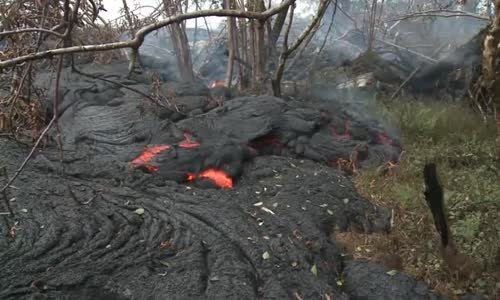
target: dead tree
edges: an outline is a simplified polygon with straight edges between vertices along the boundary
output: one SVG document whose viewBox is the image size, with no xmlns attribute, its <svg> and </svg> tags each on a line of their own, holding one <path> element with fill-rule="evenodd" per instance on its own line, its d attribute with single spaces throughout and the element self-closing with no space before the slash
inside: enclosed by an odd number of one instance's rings
<svg viewBox="0 0 500 300">
<path fill-rule="evenodd" d="M 486 90 L 494 105 L 496 126 L 496 153 L 498 162 L 500 162 L 500 71 L 500 49 L 499 51 L 500 43 L 500 0 L 495 0 L 495 17 L 491 26 L 491 27 L 484 40 L 482 75 L 482 80 L 481 85 Z"/>
<path fill-rule="evenodd" d="M 267 50 L 266 52 L 265 31 L 265 21 L 259 20 L 254 22 L 254 28 L 253 35 L 255 48 L 254 49 L 255 53 L 255 57 L 253 69 L 253 86 L 254 90 L 260 90 L 264 85 L 266 81 L 266 64 L 267 60 L 266 58 Z M 253 0 L 253 11 L 257 12 L 261 12 L 265 10 L 265 3 L 261 0 Z"/>
<path fill-rule="evenodd" d="M 231 88 L 233 75 L 235 58 L 237 54 L 237 30 L 236 19 L 233 17 L 228 17 L 227 20 L 228 44 L 228 63 L 226 77 L 226 84 L 227 88 Z M 226 8 L 231 9 L 236 9 L 236 4 L 235 0 L 225 0 L 225 4 Z"/>
<path fill-rule="evenodd" d="M 281 96 L 281 82 L 284 72 L 286 63 L 289 57 L 311 34 L 315 28 L 316 28 L 323 17 L 328 7 L 332 0 L 321 0 L 316 14 L 310 24 L 304 30 L 299 36 L 293 45 L 291 46 L 288 45 L 288 36 L 290 32 L 291 25 L 293 21 L 293 7 L 290 11 L 290 17 L 288 26 L 287 30 L 285 34 L 282 52 L 279 59 L 279 63 L 273 75 L 271 82 L 274 96 L 279 97 Z"/>
<path fill-rule="evenodd" d="M 177 59 L 179 69 L 181 74 L 181 78 L 185 81 L 190 82 L 194 81 L 195 76 L 194 75 L 192 61 L 189 44 L 185 29 L 185 22 L 176 22 L 168 26 L 172 42 Z M 166 17 L 170 17 L 182 12 L 182 7 L 180 1 L 170 0 L 163 0 L 164 10 Z"/>
</svg>

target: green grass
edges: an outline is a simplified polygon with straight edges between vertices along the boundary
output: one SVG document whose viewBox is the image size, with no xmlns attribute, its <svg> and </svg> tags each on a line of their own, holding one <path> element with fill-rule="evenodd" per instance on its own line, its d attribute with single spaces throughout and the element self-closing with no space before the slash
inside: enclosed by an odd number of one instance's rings
<svg viewBox="0 0 500 300">
<path fill-rule="evenodd" d="M 361 193 L 375 201 L 395 209 L 397 216 L 393 235 L 401 246 L 401 255 L 404 260 L 407 255 L 405 270 L 418 276 L 424 277 L 426 281 L 440 289 L 457 292 L 471 290 L 488 294 L 493 298 L 500 295 L 499 273 L 500 265 L 500 180 L 499 165 L 494 156 L 495 152 L 494 140 L 495 136 L 494 124 L 491 120 L 485 121 L 480 115 L 461 105 L 434 101 L 420 102 L 402 99 L 385 103 L 382 113 L 393 127 L 401 129 L 403 152 L 401 162 L 382 176 L 380 169 L 366 170 L 355 178 L 356 184 Z M 474 258 L 484 266 L 484 274 L 478 280 L 465 282 L 452 280 L 440 261 L 439 249 L 430 213 L 423 197 L 423 183 L 422 172 L 424 164 L 432 161 L 436 163 L 445 192 L 445 199 L 454 240 L 460 249 Z"/>
</svg>

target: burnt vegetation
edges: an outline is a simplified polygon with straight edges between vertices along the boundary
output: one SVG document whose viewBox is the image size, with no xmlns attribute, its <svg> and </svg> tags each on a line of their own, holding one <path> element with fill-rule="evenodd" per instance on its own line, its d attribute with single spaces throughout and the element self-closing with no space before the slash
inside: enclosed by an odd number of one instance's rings
<svg viewBox="0 0 500 300">
<path fill-rule="evenodd" d="M 165 0 L 138 7 L 131 1 L 71 0 L 50 1 L 16 0 L 0 2 L 0 265 L 0 298 L 5 299 L 365 299 L 496 299 L 500 292 L 499 180 L 500 134 L 499 52 L 500 1 L 359 1 L 355 0 L 279 1 L 183 1 Z"/>
</svg>

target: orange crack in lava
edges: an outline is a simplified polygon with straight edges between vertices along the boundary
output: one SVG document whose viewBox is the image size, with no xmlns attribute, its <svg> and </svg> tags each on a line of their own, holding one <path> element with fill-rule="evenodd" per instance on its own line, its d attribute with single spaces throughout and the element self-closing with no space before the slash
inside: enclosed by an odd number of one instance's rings
<svg viewBox="0 0 500 300">
<path fill-rule="evenodd" d="M 334 126 L 330 125 L 330 131 L 332 135 L 338 138 L 340 138 L 351 139 L 352 137 L 350 124 L 347 120 L 345 123 L 345 127 L 344 132 L 343 134 L 339 134 Z"/>
<path fill-rule="evenodd" d="M 209 84 L 209 88 L 210 88 L 225 87 L 225 80 L 214 80 Z"/>
<path fill-rule="evenodd" d="M 150 163 L 156 155 L 170 148 L 170 145 L 160 145 L 156 146 L 150 146 L 146 147 L 145 151 L 143 152 L 136 158 L 130 163 L 135 166 L 139 166 L 143 165 L 145 167 L 149 170 L 154 172 L 158 171 L 158 167 L 150 164 Z"/>
<path fill-rule="evenodd" d="M 184 135 L 185 139 L 182 141 L 178 143 L 179 147 L 186 148 L 194 148 L 200 146 L 200 143 L 193 138 L 192 134 L 186 132 Z"/>
<path fill-rule="evenodd" d="M 215 184 L 223 188 L 229 188 L 233 187 L 233 179 L 225 172 L 221 170 L 213 169 L 208 169 L 204 171 L 198 174 L 199 175 L 192 173 L 188 172 L 187 175 L 187 180 L 191 182 L 192 181 L 199 177 L 200 178 L 208 178 L 215 182 Z"/>
<path fill-rule="evenodd" d="M 377 135 L 378 143 L 383 144 L 389 145 L 393 145 L 394 142 L 393 141 L 388 135 L 385 131 L 380 131 L 382 132 L 378 132 Z"/>
</svg>

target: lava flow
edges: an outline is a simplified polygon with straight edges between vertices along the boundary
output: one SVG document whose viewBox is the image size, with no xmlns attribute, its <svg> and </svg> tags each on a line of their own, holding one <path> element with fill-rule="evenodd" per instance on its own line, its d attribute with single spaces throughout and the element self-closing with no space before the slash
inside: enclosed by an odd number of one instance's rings
<svg viewBox="0 0 500 300">
<path fill-rule="evenodd" d="M 233 179 L 225 172 L 221 170 L 215 169 L 208 169 L 198 174 L 196 174 L 188 172 L 187 176 L 187 180 L 191 182 L 195 180 L 197 178 L 206 178 L 211 179 L 214 183 L 220 187 L 225 188 L 229 188 L 233 187 Z"/>
<path fill-rule="evenodd" d="M 336 128 L 332 125 L 329 126 L 331 134 L 336 137 L 338 138 L 351 139 L 352 137 L 350 124 L 347 120 L 345 123 L 344 133 L 340 134 L 337 132 Z"/>
<path fill-rule="evenodd" d="M 154 158 L 156 155 L 168 149 L 170 149 L 170 145 L 159 145 L 157 146 L 150 146 L 146 147 L 145 151 L 143 152 L 136 158 L 131 162 L 131 164 L 137 167 L 138 166 L 142 166 L 146 167 L 150 171 L 154 172 L 158 171 L 158 167 L 151 164 L 150 163 Z"/>
<path fill-rule="evenodd" d="M 162 152 L 171 148 L 171 145 L 163 144 L 164 145 L 151 146 L 147 146 L 143 152 L 130 163 L 136 167 L 143 166 L 150 171 L 154 172 L 158 171 L 159 167 L 151 164 L 156 155 Z M 177 145 L 182 148 L 195 148 L 201 145 L 200 143 L 194 139 L 191 133 L 185 132 L 184 135 L 184 140 L 180 141 Z"/>
<path fill-rule="evenodd" d="M 215 88 L 221 87 L 225 87 L 225 80 L 214 80 L 210 82 L 209 87 L 210 89 Z"/>
<path fill-rule="evenodd" d="M 380 144 L 393 145 L 394 143 L 393 141 L 388 135 L 385 131 L 381 131 L 377 133 L 377 142 Z"/>
<path fill-rule="evenodd" d="M 248 145 L 259 152 L 269 147 L 276 147 L 281 148 L 284 146 L 281 144 L 281 140 L 279 136 L 273 135 L 268 135 L 254 140 L 249 143 Z"/>
<path fill-rule="evenodd" d="M 216 169 L 208 169 L 198 174 L 187 172 L 187 181 L 192 182 L 198 178 L 206 178 L 211 180 L 218 186 L 224 188 L 229 188 L 233 187 L 233 179 L 224 171 Z M 156 155 L 171 148 L 171 145 L 163 144 L 165 145 L 150 146 L 146 147 L 145 151 L 132 161 L 131 164 L 136 167 L 143 166 L 152 172 L 158 171 L 159 167 L 151 164 Z M 191 149 L 200 146 L 200 142 L 196 141 L 191 133 L 185 131 L 183 140 L 177 143 L 178 147 Z"/>
<path fill-rule="evenodd" d="M 178 143 L 179 147 L 186 148 L 194 148 L 200 146 L 200 143 L 194 139 L 191 133 L 185 132 L 184 135 L 185 139 L 182 141 Z"/>
</svg>

